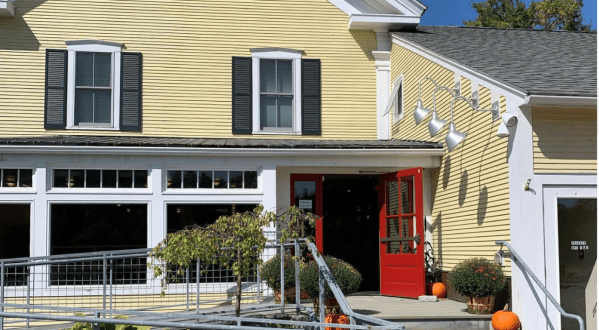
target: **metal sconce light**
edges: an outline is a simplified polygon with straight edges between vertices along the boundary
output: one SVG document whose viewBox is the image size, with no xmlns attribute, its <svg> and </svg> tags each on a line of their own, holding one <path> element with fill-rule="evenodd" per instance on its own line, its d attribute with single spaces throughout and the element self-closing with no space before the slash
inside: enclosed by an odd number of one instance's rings
<svg viewBox="0 0 599 330">
<path fill-rule="evenodd" d="M 424 108 L 420 99 L 419 99 L 417 103 L 417 105 L 414 111 L 414 117 L 416 125 L 418 125 L 428 114 L 431 110 L 427 108 Z"/>
<path fill-rule="evenodd" d="M 459 98 L 466 100 L 466 98 L 462 97 L 457 97 L 452 100 L 450 106 L 450 118 L 449 131 L 445 139 L 447 145 L 448 151 L 451 151 L 466 138 L 467 133 L 457 131 L 456 126 L 453 120 L 453 105 L 456 99 Z"/>
<path fill-rule="evenodd" d="M 499 127 L 497 132 L 497 136 L 501 138 L 509 137 L 510 133 L 508 129 L 504 123 L 502 122 Z"/>
<path fill-rule="evenodd" d="M 426 117 L 430 112 L 431 114 L 431 109 L 425 108 L 422 103 L 421 98 L 421 85 L 424 80 L 430 80 L 435 86 L 435 90 L 433 93 L 433 116 L 435 116 L 435 104 L 434 93 L 439 89 L 445 90 L 455 97 L 455 96 L 459 95 L 460 91 L 460 87 L 459 83 L 456 83 L 453 89 L 448 88 L 444 86 L 439 86 L 433 78 L 429 77 L 424 77 L 420 79 L 418 86 L 418 99 L 416 107 L 414 111 L 414 117 L 416 125 L 420 124 Z"/>
<path fill-rule="evenodd" d="M 513 115 L 514 114 L 505 113 L 502 117 L 502 122 L 499 127 L 497 132 L 497 136 L 501 138 L 509 137 L 510 133 L 509 129 L 507 128 L 514 126 L 517 122 L 517 116 Z"/>
</svg>

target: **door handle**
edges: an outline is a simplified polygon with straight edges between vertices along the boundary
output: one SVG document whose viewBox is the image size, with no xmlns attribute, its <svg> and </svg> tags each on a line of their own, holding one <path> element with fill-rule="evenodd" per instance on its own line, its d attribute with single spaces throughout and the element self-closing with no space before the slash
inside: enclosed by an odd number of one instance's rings
<svg viewBox="0 0 599 330">
<path fill-rule="evenodd" d="M 415 241 L 416 244 L 419 244 L 421 240 L 420 236 L 418 233 L 416 236 L 412 237 L 402 237 L 384 238 L 380 238 L 380 242 L 383 243 L 397 242 L 408 241 Z"/>
</svg>

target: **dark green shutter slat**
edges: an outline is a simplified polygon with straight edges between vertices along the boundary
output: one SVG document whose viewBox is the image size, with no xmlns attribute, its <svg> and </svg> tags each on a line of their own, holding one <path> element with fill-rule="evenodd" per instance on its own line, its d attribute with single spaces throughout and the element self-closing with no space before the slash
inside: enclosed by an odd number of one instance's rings
<svg viewBox="0 0 599 330">
<path fill-rule="evenodd" d="M 133 53 L 123 52 L 121 56 L 121 91 L 120 114 L 120 130 L 127 131 L 140 131 L 142 128 L 142 74 L 143 70 L 142 65 L 142 53 Z"/>
<path fill-rule="evenodd" d="M 233 57 L 232 62 L 232 134 L 252 134 L 252 57 Z"/>
<path fill-rule="evenodd" d="M 67 50 L 62 50 L 46 49 L 46 65 L 45 86 L 44 127 L 47 129 L 64 129 L 66 125 L 67 82 L 67 68 L 68 54 Z"/>
<path fill-rule="evenodd" d="M 317 59 L 302 59 L 301 75 L 302 111 L 301 115 L 302 119 L 302 135 L 321 135 L 321 62 Z"/>
</svg>

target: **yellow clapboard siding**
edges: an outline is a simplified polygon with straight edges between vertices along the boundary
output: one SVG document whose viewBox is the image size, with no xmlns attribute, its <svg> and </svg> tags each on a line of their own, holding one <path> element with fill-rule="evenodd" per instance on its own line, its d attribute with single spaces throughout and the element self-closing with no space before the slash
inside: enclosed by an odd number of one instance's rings
<svg viewBox="0 0 599 330">
<path fill-rule="evenodd" d="M 250 48 L 277 47 L 304 50 L 304 58 L 319 58 L 322 64 L 322 136 L 311 136 L 307 138 L 338 139 L 376 139 L 376 74 L 371 51 L 376 49 L 376 37 L 374 31 L 348 31 L 347 15 L 326 0 L 301 0 L 295 1 L 251 0 L 228 2 L 216 0 L 197 1 L 177 0 L 149 5 L 145 0 L 54 0 L 40 3 L 24 1 L 18 5 L 18 12 L 24 16 L 0 21 L 0 88 L 3 92 L 3 100 L 0 105 L 0 136 L 29 136 L 53 134 L 198 137 L 253 137 L 248 135 L 231 135 L 231 56 L 251 56 Z M 123 43 L 127 51 L 143 53 L 143 132 L 68 130 L 47 130 L 43 129 L 45 61 L 45 48 L 66 49 L 65 40 L 95 39 Z M 292 135 L 259 135 L 258 138 L 306 138 Z M 19 121 L 19 129 L 15 129 L 14 121 Z"/>
<path fill-rule="evenodd" d="M 535 107 L 532 111 L 534 173 L 586 173 L 593 174 L 597 173 L 597 108 L 557 108 Z"/>
<path fill-rule="evenodd" d="M 507 156 L 507 140 L 498 138 L 496 134 L 500 121 L 491 122 L 491 115 L 487 112 L 475 112 L 462 101 L 455 101 L 454 106 L 454 120 L 458 131 L 469 133 L 466 138 L 454 151 L 445 154 L 440 167 L 432 170 L 432 235 L 436 258 L 441 261 L 442 270 L 447 271 L 461 261 L 469 257 L 480 256 L 491 259 L 498 249 L 494 242 L 498 240 L 510 240 L 509 188 Z M 427 126 L 430 117 L 417 126 L 414 124 L 413 111 L 418 100 L 418 82 L 422 77 L 429 76 L 436 80 L 439 85 L 453 86 L 455 73 L 393 43 L 391 55 L 391 82 L 403 73 L 404 93 L 404 118 L 390 128 L 394 139 L 411 139 L 443 142 L 448 129 L 447 125 L 434 137 L 430 137 Z M 449 121 L 451 96 L 447 93 L 439 91 L 435 96 L 438 116 Z M 432 108 L 432 98 L 433 84 L 425 81 L 422 85 L 422 102 L 425 107 Z M 483 86 L 479 86 L 480 108 L 491 108 L 491 91 Z M 471 81 L 461 77 L 461 94 L 467 96 L 471 94 Z M 501 114 L 506 111 L 506 97 L 499 96 Z M 508 261 L 506 269 L 507 275 L 511 274 L 511 266 Z"/>
</svg>

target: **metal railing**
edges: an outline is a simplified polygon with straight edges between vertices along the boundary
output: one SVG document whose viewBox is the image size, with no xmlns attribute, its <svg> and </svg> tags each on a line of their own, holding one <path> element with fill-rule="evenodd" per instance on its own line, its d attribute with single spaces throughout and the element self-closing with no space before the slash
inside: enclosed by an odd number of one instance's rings
<svg viewBox="0 0 599 330">
<path fill-rule="evenodd" d="M 557 309 L 561 314 L 561 315 L 565 317 L 574 319 L 578 321 L 580 330 L 585 330 L 585 326 L 583 318 L 579 315 L 567 313 L 561 306 L 537 277 L 513 248 L 507 241 L 500 240 L 495 242 L 496 245 L 502 245 L 507 247 L 510 251 L 512 256 L 512 260 L 523 270 L 530 275 L 535 282 Z"/>
<path fill-rule="evenodd" d="M 9 327 L 28 327 L 40 325 L 42 321 L 148 325 L 155 327 L 201 329 L 248 329 L 247 323 L 269 330 L 268 324 L 290 325 L 324 330 L 324 299 L 325 285 L 329 286 L 345 315 L 350 318 L 351 324 L 342 326 L 348 329 L 360 329 L 379 328 L 400 330 L 406 328 L 395 323 L 356 313 L 352 310 L 315 245 L 309 242 L 297 241 L 288 244 L 269 243 L 263 253 L 254 257 L 265 260 L 294 248 L 297 257 L 301 254 L 300 245 L 308 247 L 319 267 L 320 310 L 317 318 L 315 310 L 301 304 L 299 273 L 299 258 L 295 259 L 295 304 L 285 304 L 284 262 L 286 258 L 281 258 L 281 304 L 273 304 L 274 292 L 268 289 L 261 279 L 258 267 L 242 280 L 242 313 L 270 312 L 275 311 L 306 316 L 302 321 L 281 320 L 263 317 L 230 316 L 234 310 L 236 279 L 229 269 L 216 265 L 203 265 L 201 260 L 196 260 L 179 275 L 174 270 L 160 278 L 154 278 L 149 267 L 155 260 L 151 260 L 150 249 L 125 250 L 0 260 L 0 330 Z M 112 319 L 116 315 L 128 316 L 130 320 Z M 231 321 L 233 325 L 220 324 Z M 163 286 L 163 281 L 169 282 L 167 286 Z"/>
</svg>

